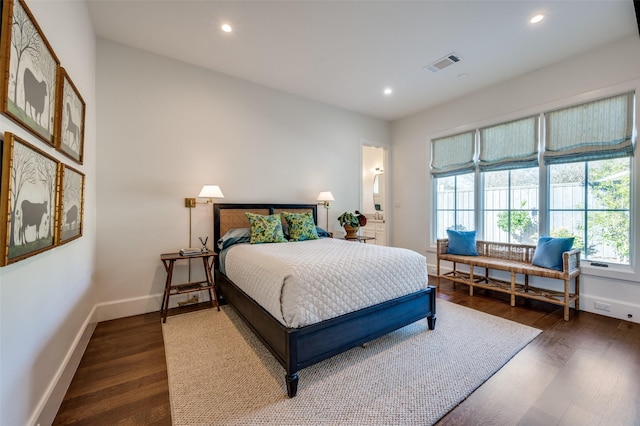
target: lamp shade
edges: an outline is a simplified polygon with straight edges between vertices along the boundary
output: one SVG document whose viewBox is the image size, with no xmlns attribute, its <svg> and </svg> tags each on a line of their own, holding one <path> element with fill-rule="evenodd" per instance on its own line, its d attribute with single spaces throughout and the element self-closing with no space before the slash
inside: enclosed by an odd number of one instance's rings
<svg viewBox="0 0 640 426">
<path fill-rule="evenodd" d="M 219 186 L 215 185 L 204 185 L 198 196 L 198 197 L 203 198 L 224 198 L 224 196 Z"/>
<path fill-rule="evenodd" d="M 331 192 L 329 191 L 325 191 L 320 193 L 317 199 L 317 201 L 333 201 L 335 200 Z"/>
</svg>

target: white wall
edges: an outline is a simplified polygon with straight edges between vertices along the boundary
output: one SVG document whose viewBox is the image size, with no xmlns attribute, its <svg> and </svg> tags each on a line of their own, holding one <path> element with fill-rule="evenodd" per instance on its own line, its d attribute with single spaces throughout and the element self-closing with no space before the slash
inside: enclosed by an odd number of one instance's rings
<svg viewBox="0 0 640 426">
<path fill-rule="evenodd" d="M 31 1 L 27 2 L 49 42 L 86 102 L 85 152 L 84 165 L 79 166 L 35 138 L 5 117 L 0 116 L 0 132 L 11 131 L 58 159 L 77 168 L 86 174 L 84 237 L 38 255 L 0 269 L 0 425 L 48 424 L 52 421 L 71 378 L 67 373 L 75 371 L 78 360 L 77 355 L 83 351 L 93 326 L 90 319 L 95 300 L 92 281 L 95 259 L 95 202 L 96 195 L 95 156 L 96 134 L 95 59 L 95 36 L 84 2 L 70 1 Z"/>
<path fill-rule="evenodd" d="M 101 320 L 159 309 L 166 274 L 158 256 L 165 252 L 174 252 L 188 245 L 189 209 L 184 207 L 184 197 L 196 197 L 203 184 L 218 184 L 226 197 L 221 202 L 287 202 L 314 203 L 320 191 L 332 191 L 336 200 L 329 211 L 331 229 L 338 229 L 337 217 L 342 211 L 358 209 L 360 193 L 360 152 L 362 139 L 389 144 L 389 123 L 322 104 L 105 40 L 98 40 L 98 69 L 97 84 L 99 117 L 98 140 L 98 256 L 96 273 L 100 304 L 98 316 Z M 212 206 L 199 205 L 193 212 L 193 245 L 199 245 L 197 237 L 207 235 L 212 245 Z M 185 268 L 181 267 L 174 281 L 185 279 Z M 319 208 L 319 223 L 325 223 L 325 209 Z M 194 277 L 201 273 L 193 264 Z"/>
<path fill-rule="evenodd" d="M 429 140 L 433 137 L 473 128 L 479 125 L 499 122 L 508 117 L 520 117 L 526 112 L 541 112 L 540 108 L 570 99 L 577 101 L 588 98 L 599 90 L 617 86 L 637 86 L 640 78 L 640 39 L 636 36 L 612 44 L 522 76 L 470 95 L 424 111 L 392 123 L 393 219 L 393 245 L 405 247 L 427 254 L 430 272 L 435 273 L 435 248 L 430 245 L 430 224 L 432 209 L 431 183 L 429 173 Z M 612 305 L 611 316 L 626 319 L 629 312 L 633 315 L 633 321 L 640 321 L 640 269 L 639 260 L 640 244 L 636 244 L 635 270 L 608 271 L 608 277 L 601 271 L 584 267 L 582 294 L 582 309 L 594 312 L 594 300 L 601 300 Z M 635 236 L 632 241 L 640 241 L 640 227 L 635 225 Z M 640 183 L 637 179 L 635 186 L 636 195 L 640 201 Z M 640 206 L 635 207 L 637 213 Z"/>
</svg>

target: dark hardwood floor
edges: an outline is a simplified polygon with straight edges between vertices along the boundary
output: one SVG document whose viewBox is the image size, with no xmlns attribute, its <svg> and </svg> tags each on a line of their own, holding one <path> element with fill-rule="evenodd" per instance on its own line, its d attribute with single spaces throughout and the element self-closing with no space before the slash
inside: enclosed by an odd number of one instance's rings
<svg viewBox="0 0 640 426">
<path fill-rule="evenodd" d="M 570 322 L 563 321 L 561 309 L 549 304 L 533 301 L 521 302 L 513 308 L 502 295 L 476 290 L 475 297 L 468 297 L 468 287 L 443 281 L 439 290 L 439 298 L 538 328 L 544 331 L 504 367 L 438 423 L 444 425 L 640 425 L 640 325 L 584 312 L 574 313 Z M 53 424 L 122 425 L 170 425 L 171 421 L 164 349 L 159 312 L 105 322 L 98 324 Z M 208 303 L 171 310 L 169 315 L 211 307 Z"/>
</svg>

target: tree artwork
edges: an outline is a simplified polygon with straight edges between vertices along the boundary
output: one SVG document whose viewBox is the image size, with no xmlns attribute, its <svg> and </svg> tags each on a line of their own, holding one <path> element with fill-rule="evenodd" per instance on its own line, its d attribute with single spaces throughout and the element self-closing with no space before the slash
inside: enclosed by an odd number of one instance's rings
<svg viewBox="0 0 640 426">
<path fill-rule="evenodd" d="M 59 226 L 60 236 L 59 240 L 61 244 L 81 236 L 82 232 L 82 214 L 84 179 L 84 175 L 71 167 L 65 165 L 62 174 L 62 190 Z"/>
<path fill-rule="evenodd" d="M 62 88 L 58 106 L 57 107 L 58 113 L 55 132 L 56 148 L 70 158 L 81 164 L 83 161 L 83 150 L 85 106 L 84 101 L 64 68 L 61 68 L 58 83 Z"/>
<path fill-rule="evenodd" d="M 11 42 L 12 50 L 12 58 L 15 51 L 15 60 L 12 61 L 12 66 L 16 69 L 12 73 L 13 98 L 9 98 L 16 102 L 18 98 L 18 77 L 20 69 L 24 57 L 28 56 L 33 60 L 37 59 L 40 48 L 41 39 L 24 8 L 23 8 L 19 2 L 14 5 Z"/>
<path fill-rule="evenodd" d="M 2 37 L 9 51 L 8 57 L 2 60 L 3 89 L 2 112 L 44 141 L 52 145 L 54 144 L 54 123 L 57 92 L 57 77 L 59 62 L 23 0 L 5 0 L 3 6 L 11 11 L 9 24 L 11 31 L 3 31 Z"/>
<path fill-rule="evenodd" d="M 22 145 L 18 144 L 14 149 L 14 154 L 12 163 L 11 178 L 11 188 L 10 195 L 11 199 L 10 222 L 11 220 L 9 246 L 11 247 L 16 245 L 16 233 L 20 227 L 22 222 L 21 217 L 17 217 L 17 202 L 20 198 L 23 189 L 26 184 L 34 185 L 36 182 L 36 172 L 35 163 L 33 160 L 34 152 L 30 150 Z M 18 244 L 22 244 L 22 235 L 19 235 L 19 239 Z M 16 221 L 18 221 L 18 229 L 16 229 Z"/>
<path fill-rule="evenodd" d="M 40 69 L 43 70 L 44 81 L 46 82 L 47 87 L 51 88 L 51 90 L 56 90 L 57 66 L 56 62 L 46 55 L 40 55 L 38 58 L 38 64 Z M 54 118 L 54 114 L 51 114 L 48 121 L 46 123 L 46 128 L 49 133 L 53 133 Z M 50 111 L 55 111 L 54 96 L 47 96 L 48 103 L 47 108 Z M 27 88 L 25 85 L 25 92 Z"/>
<path fill-rule="evenodd" d="M 49 206 L 55 206 L 57 170 L 57 163 L 50 161 L 47 157 L 39 156 L 35 158 L 38 179 L 48 191 L 47 192 L 47 201 Z M 46 238 L 52 237 L 54 231 L 53 227 L 54 225 L 51 220 L 46 220 Z"/>
<path fill-rule="evenodd" d="M 3 145 L 3 167 L 8 164 L 9 173 L 3 176 L 2 192 L 9 196 L 0 200 L 0 209 L 5 212 L 2 216 L 0 238 L 4 254 L 0 260 L 0 266 L 17 261 L 51 248 L 55 245 L 54 229 L 57 207 L 57 196 L 58 162 L 37 148 L 10 133 L 5 133 Z"/>
</svg>

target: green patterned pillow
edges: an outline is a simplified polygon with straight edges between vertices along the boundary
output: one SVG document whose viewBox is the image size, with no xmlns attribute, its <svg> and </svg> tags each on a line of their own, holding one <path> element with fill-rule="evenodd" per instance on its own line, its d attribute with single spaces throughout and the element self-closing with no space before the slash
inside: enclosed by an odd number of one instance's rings
<svg viewBox="0 0 640 426">
<path fill-rule="evenodd" d="M 269 216 L 255 214 L 247 212 L 245 213 L 251 225 L 251 235 L 250 244 L 268 243 L 274 243 L 287 242 L 286 238 L 284 237 L 280 214 L 269 215 Z"/>
<path fill-rule="evenodd" d="M 318 239 L 318 235 L 314 221 L 313 216 L 311 212 L 303 213 L 292 213 L 282 212 L 289 227 L 289 241 L 301 241 Z"/>
</svg>

